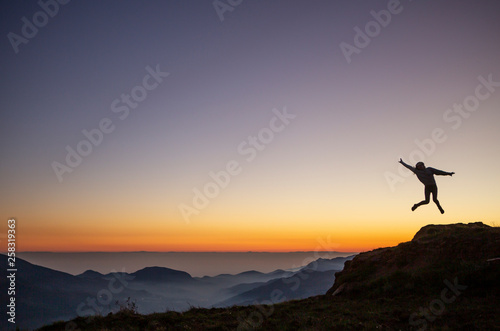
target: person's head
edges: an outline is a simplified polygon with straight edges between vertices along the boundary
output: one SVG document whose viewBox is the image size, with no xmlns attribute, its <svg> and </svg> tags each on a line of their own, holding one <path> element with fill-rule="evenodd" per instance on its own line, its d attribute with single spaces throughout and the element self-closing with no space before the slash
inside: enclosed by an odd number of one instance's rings
<svg viewBox="0 0 500 331">
<path fill-rule="evenodd" d="M 424 170 L 425 168 L 425 166 L 423 162 L 418 162 L 416 165 L 416 169 L 420 170 Z"/>
</svg>

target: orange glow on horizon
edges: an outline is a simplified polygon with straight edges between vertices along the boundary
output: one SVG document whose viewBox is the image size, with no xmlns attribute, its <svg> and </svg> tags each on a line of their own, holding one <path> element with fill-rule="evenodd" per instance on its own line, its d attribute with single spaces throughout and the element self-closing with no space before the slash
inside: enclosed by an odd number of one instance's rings
<svg viewBox="0 0 500 331">
<path fill-rule="evenodd" d="M 156 231 L 142 231 L 125 228 L 118 232 L 102 230 L 94 235 L 84 229 L 69 229 L 44 233 L 40 236 L 41 230 L 26 229 L 17 242 L 18 251 L 84 252 L 129 252 L 136 251 L 169 252 L 263 252 L 332 251 L 349 253 L 368 251 L 376 248 L 394 246 L 402 242 L 410 240 L 414 233 L 384 233 L 352 232 L 348 229 L 337 231 L 336 235 L 324 235 L 319 231 L 279 231 L 275 229 L 260 230 L 217 228 L 209 232 L 203 226 L 185 229 L 177 229 L 175 233 Z"/>
<path fill-rule="evenodd" d="M 392 217 L 382 211 L 386 206 L 367 204 L 366 208 L 357 208 L 353 205 L 347 207 L 352 213 L 339 212 L 336 220 L 326 216 L 329 212 L 314 211 L 314 221 L 310 221 L 305 207 L 283 210 L 282 214 L 265 211 L 266 216 L 261 216 L 256 210 L 244 215 L 239 211 L 209 209 L 190 223 L 182 222 L 173 212 L 170 219 L 156 216 L 161 212 L 152 210 L 150 215 L 142 216 L 139 212 L 123 214 L 115 210 L 103 212 L 98 219 L 92 214 L 81 213 L 71 216 L 72 210 L 61 210 L 41 217 L 33 218 L 29 213 L 17 215 L 16 240 L 16 251 L 21 252 L 135 252 L 139 251 L 164 252 L 288 252 L 307 251 L 362 252 L 384 247 L 391 247 L 411 240 L 419 229 L 428 224 L 441 224 L 458 223 L 452 216 L 441 216 L 431 205 L 417 213 L 409 214 L 407 208 L 394 211 Z M 7 225 L 5 221 L 0 227 L 1 233 L 7 233 Z M 368 208 L 375 215 L 385 215 L 384 217 L 368 216 Z M 475 219 L 468 219 L 461 222 L 479 221 Z"/>
</svg>

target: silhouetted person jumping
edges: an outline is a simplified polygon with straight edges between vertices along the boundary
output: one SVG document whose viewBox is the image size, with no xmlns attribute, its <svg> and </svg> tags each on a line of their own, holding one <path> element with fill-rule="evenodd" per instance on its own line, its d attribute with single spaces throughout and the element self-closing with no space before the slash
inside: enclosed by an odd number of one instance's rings
<svg viewBox="0 0 500 331">
<path fill-rule="evenodd" d="M 425 167 L 424 162 L 418 162 L 415 167 L 406 164 L 401 158 L 399 162 L 400 163 L 407 168 L 412 171 L 425 186 L 424 195 L 425 193 L 425 200 L 413 205 L 412 210 L 413 211 L 420 206 L 429 203 L 430 199 L 430 194 L 432 193 L 434 201 L 442 214 L 445 213 L 441 206 L 437 198 L 437 194 L 438 192 L 436 183 L 433 175 L 447 175 L 452 176 L 455 172 L 447 172 L 443 171 L 433 168 L 429 167 Z"/>
</svg>

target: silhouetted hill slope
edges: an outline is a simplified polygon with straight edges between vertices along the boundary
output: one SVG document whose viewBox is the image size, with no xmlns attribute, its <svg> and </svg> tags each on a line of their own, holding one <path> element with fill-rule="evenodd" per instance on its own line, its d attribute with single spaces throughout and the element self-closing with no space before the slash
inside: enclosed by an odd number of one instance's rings
<svg viewBox="0 0 500 331">
<path fill-rule="evenodd" d="M 334 279 L 335 270 L 321 271 L 307 270 L 309 271 L 299 272 L 292 276 L 287 278 L 282 278 L 269 281 L 263 284 L 259 284 L 255 288 L 251 288 L 253 284 L 248 284 L 249 290 L 214 305 L 216 307 L 221 307 L 235 305 L 247 305 L 265 302 L 270 302 L 274 292 L 279 295 L 280 301 L 297 299 L 301 299 L 325 293 L 329 289 L 328 280 Z M 237 289 L 245 288 L 242 286 Z"/>
<path fill-rule="evenodd" d="M 214 307 L 222 307 L 234 305 L 246 305 L 255 304 L 255 302 L 270 302 L 272 292 L 279 294 L 280 301 L 300 299 L 322 294 L 330 287 L 331 282 L 334 278 L 335 272 L 342 270 L 344 265 L 345 261 L 352 259 L 354 256 L 349 257 L 341 257 L 330 259 L 320 258 L 302 267 L 297 272 L 287 272 L 279 273 L 278 270 L 267 275 L 279 275 L 280 277 L 264 282 L 239 284 L 239 285 L 226 289 L 226 293 L 236 293 L 231 297 L 220 302 L 214 305 Z"/>
<path fill-rule="evenodd" d="M 100 289 L 104 287 L 106 283 L 100 280 L 87 280 L 62 272 L 35 265 L 16 257 L 16 266 L 18 271 L 16 275 L 16 326 L 23 328 L 33 328 L 48 320 L 54 320 L 71 317 L 75 315 L 75 302 L 85 302 L 86 298 L 94 294 Z M 7 273 L 5 268 L 0 268 L 0 288 L 7 289 Z M 1 290 L 0 297 L 1 302 L 7 302 L 8 298 L 7 291 Z M 9 325 L 4 317 L 0 322 L 0 329 L 6 330 Z M 7 265 L 7 256 L 2 254 L 0 257 L 0 263 L 5 266 Z"/>
<path fill-rule="evenodd" d="M 202 330 L 250 330 L 255 328 L 265 330 L 357 330 L 361 329 L 404 330 L 491 330 L 500 328 L 499 285 L 500 273 L 498 260 L 493 259 L 500 257 L 500 228 L 487 226 L 481 223 L 432 225 L 423 227 L 410 242 L 402 243 L 395 247 L 383 248 L 359 254 L 351 262 L 346 262 L 344 270 L 336 274 L 335 284 L 327 294 L 300 300 L 293 300 L 273 305 L 235 306 L 229 308 L 191 309 L 183 313 L 170 312 L 147 315 L 140 315 L 128 310 L 87 321 L 81 318 L 71 321 L 81 330 L 162 330 L 179 329 Z M 42 330 L 64 330 L 66 323 L 61 322 L 43 328 Z M 268 287 L 266 291 L 272 291 L 274 287 Z"/>
<path fill-rule="evenodd" d="M 289 276 L 293 274 L 292 272 L 281 270 L 279 269 L 269 273 L 264 273 L 252 270 L 239 273 L 235 275 L 227 274 L 222 274 L 215 276 L 206 276 L 199 278 L 194 278 L 200 280 L 205 283 L 227 287 L 231 286 L 235 284 L 247 283 L 264 282 L 277 278 Z"/>
<path fill-rule="evenodd" d="M 492 227 L 479 223 L 443 225 L 428 225 L 419 230 L 411 241 L 402 243 L 395 247 L 382 248 L 359 254 L 352 261 L 346 262 L 345 267 L 341 272 L 337 274 L 334 286 L 329 290 L 328 294 L 374 297 L 381 295 L 392 295 L 433 293 L 443 287 L 445 280 L 451 282 L 456 278 L 458 283 L 467 285 L 470 291 L 493 287 L 497 292 L 499 287 L 493 285 L 500 277 L 495 280 L 491 279 L 491 272 L 498 272 L 498 268 L 486 260 L 500 256 L 500 229 Z"/>
<path fill-rule="evenodd" d="M 146 306 L 147 302 L 157 298 L 156 295 L 140 290 L 132 289 L 122 285 L 134 278 L 126 273 L 112 273 L 105 275 L 89 270 L 77 276 L 30 263 L 22 259 L 16 257 L 16 266 L 17 270 L 15 283 L 16 287 L 16 325 L 7 322 L 6 318 L 0 320 L 0 330 L 6 330 L 13 327 L 18 327 L 22 329 L 31 329 L 45 324 L 51 321 L 73 318 L 78 314 L 82 315 L 99 313 L 104 314 L 115 308 L 115 301 L 123 302 L 129 297 L 139 298 L 137 303 Z M 0 287 L 5 290 L 0 291 L 0 300 L 3 304 L 9 300 L 7 292 L 7 273 L 6 268 L 0 268 Z M 7 266 L 7 256 L 0 253 L 0 264 Z"/>
</svg>

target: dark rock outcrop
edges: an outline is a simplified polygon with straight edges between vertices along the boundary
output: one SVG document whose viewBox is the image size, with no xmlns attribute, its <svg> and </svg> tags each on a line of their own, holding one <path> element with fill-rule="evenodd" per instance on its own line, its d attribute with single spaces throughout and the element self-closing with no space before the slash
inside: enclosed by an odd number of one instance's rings
<svg viewBox="0 0 500 331">
<path fill-rule="evenodd" d="M 347 261 L 343 270 L 336 274 L 334 286 L 326 293 L 329 295 L 373 298 L 383 296 L 410 296 L 416 294 L 434 293 L 444 286 L 442 282 L 455 280 L 468 286 L 469 293 L 481 293 L 494 294 L 499 292 L 496 282 L 500 277 L 499 264 L 494 262 L 496 258 L 500 257 L 500 227 L 491 227 L 480 222 L 466 224 L 434 225 L 424 226 L 419 230 L 411 241 L 402 243 L 394 247 L 382 248 L 359 254 L 351 261 Z"/>
</svg>

